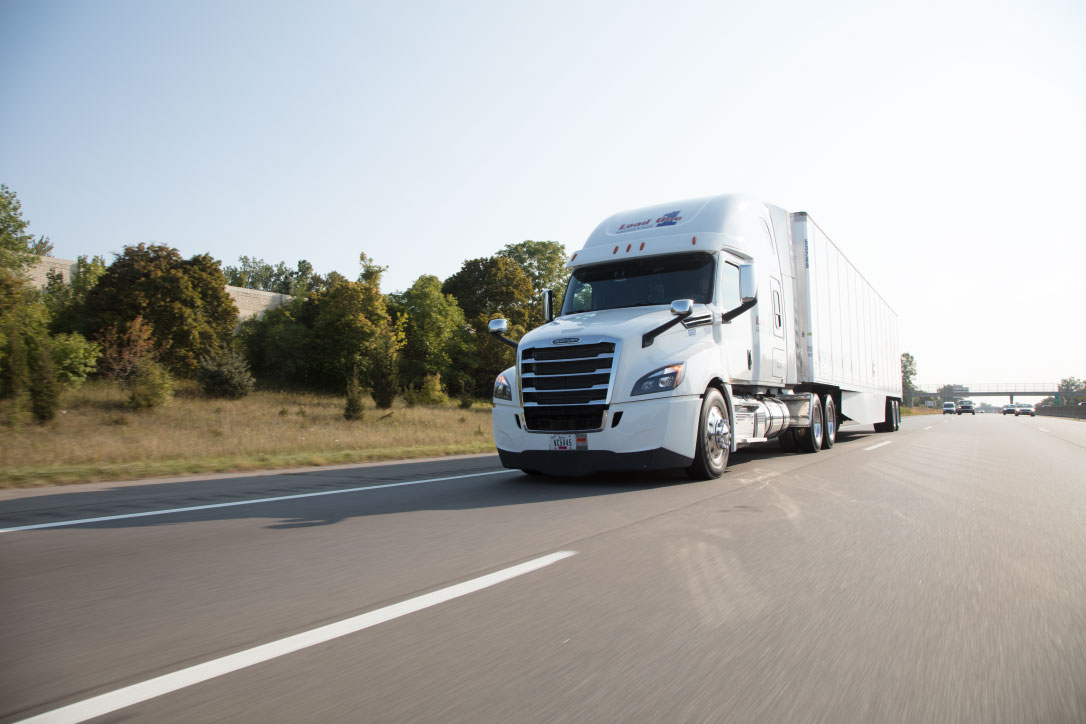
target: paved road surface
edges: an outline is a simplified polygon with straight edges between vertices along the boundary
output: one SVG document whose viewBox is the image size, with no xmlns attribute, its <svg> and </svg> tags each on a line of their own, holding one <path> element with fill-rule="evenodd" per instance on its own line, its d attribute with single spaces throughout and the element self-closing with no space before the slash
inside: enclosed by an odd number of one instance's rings
<svg viewBox="0 0 1086 724">
<path fill-rule="evenodd" d="M 1086 424 L 1055 419 L 980 416 L 907 418 L 898 434 L 878 435 L 859 428 L 819 455 L 781 454 L 771 448 L 737 454 L 721 480 L 694 484 L 669 473 L 558 481 L 501 470 L 495 456 L 155 484 L 111 485 L 0 493 L 0 602 L 0 721 L 73 721 L 180 722 L 902 722 L 1086 722 Z"/>
</svg>

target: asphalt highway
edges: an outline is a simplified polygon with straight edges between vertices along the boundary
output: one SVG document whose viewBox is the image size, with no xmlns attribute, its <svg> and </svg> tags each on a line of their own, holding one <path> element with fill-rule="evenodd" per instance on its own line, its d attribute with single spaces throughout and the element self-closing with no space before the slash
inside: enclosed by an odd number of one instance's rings
<svg viewBox="0 0 1086 724">
<path fill-rule="evenodd" d="M 896 434 L 845 427 L 836 447 L 813 455 L 780 453 L 773 444 L 735 454 L 721 480 L 694 483 L 670 473 L 566 479 L 530 477 L 500 468 L 496 455 L 237 476 L 0 492 L 0 722 L 430 722 L 453 723 L 710 722 L 1086 722 L 1086 422 L 981 415 L 906 418 Z"/>
</svg>

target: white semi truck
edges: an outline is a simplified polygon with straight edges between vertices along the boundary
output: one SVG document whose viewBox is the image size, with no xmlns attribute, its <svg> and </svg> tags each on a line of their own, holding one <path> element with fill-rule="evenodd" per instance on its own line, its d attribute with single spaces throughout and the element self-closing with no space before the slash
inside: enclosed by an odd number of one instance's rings
<svg viewBox="0 0 1086 724">
<path fill-rule="evenodd" d="M 552 316 L 551 294 L 544 294 L 545 323 L 515 342 L 506 338 L 506 320 L 492 320 L 489 331 L 517 349 L 516 365 L 497 376 L 494 391 L 493 430 L 502 465 L 532 473 L 575 475 L 598 471 L 684 468 L 697 480 L 720 476 L 734 450 L 777 438 L 784 450 L 813 452 L 833 446 L 841 424 L 872 424 L 878 432 L 895 432 L 900 422 L 901 376 L 896 314 L 805 212 L 791 213 L 743 195 L 721 195 L 620 212 L 602 222 L 566 264 L 571 274 L 558 316 Z"/>
</svg>

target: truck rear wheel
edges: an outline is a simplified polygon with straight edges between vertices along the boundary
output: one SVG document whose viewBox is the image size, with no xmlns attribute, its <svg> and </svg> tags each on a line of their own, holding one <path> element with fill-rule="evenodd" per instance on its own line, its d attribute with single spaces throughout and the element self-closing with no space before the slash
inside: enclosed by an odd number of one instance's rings
<svg viewBox="0 0 1086 724">
<path fill-rule="evenodd" d="M 796 444 L 795 429 L 787 429 L 782 432 L 778 438 L 780 448 L 785 452 L 792 453 L 796 451 Z"/>
<path fill-rule="evenodd" d="M 811 407 L 811 422 L 809 427 L 797 430 L 797 441 L 801 450 L 808 453 L 816 453 L 822 448 L 825 431 L 823 421 L 823 404 L 820 396 L 814 395 L 814 403 Z"/>
<path fill-rule="evenodd" d="M 694 461 L 685 471 L 694 480 L 704 480 L 718 478 L 723 474 L 729 458 L 732 434 L 727 405 L 721 392 L 715 388 L 709 388 L 704 396 L 700 414 Z"/>
<path fill-rule="evenodd" d="M 823 438 L 822 448 L 829 449 L 835 444 L 838 424 L 834 399 L 832 394 L 827 394 L 823 399 L 824 440 Z"/>
</svg>

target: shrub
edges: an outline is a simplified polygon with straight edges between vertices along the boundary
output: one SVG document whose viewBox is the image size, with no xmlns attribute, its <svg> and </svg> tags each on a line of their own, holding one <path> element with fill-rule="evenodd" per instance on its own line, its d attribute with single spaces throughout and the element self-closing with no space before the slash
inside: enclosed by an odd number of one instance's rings
<svg viewBox="0 0 1086 724">
<path fill-rule="evenodd" d="M 54 418 L 59 407 L 59 400 L 61 388 L 57 378 L 57 372 L 47 345 L 43 343 L 38 346 L 31 359 L 31 374 L 29 387 L 31 411 L 35 419 L 40 423 L 48 422 Z"/>
<path fill-rule="evenodd" d="M 354 371 L 349 382 L 347 387 L 346 402 L 344 412 L 344 418 L 347 420 L 358 420 L 362 418 L 364 414 L 363 408 L 362 393 L 358 378 L 357 371 Z"/>
<path fill-rule="evenodd" d="M 96 369 L 97 359 L 101 352 L 100 345 L 85 339 L 80 333 L 58 334 L 51 339 L 50 351 L 59 382 L 64 388 L 72 390 L 79 388 Z"/>
<path fill-rule="evenodd" d="M 129 396 L 127 403 L 128 407 L 135 409 L 148 409 L 165 404 L 172 398 L 174 390 L 174 382 L 164 367 L 150 359 L 144 359 L 140 363 L 131 377 L 128 384 Z"/>
<path fill-rule="evenodd" d="M 105 330 L 98 337 L 101 344 L 101 358 L 99 362 L 99 369 L 103 377 L 126 384 L 145 360 L 149 360 L 154 350 L 151 325 L 143 320 L 142 316 L 136 316 L 132 321 Z"/>
<path fill-rule="evenodd" d="M 31 401 L 30 390 L 30 375 L 27 345 L 21 329 L 12 323 L 6 331 L 6 358 L 1 383 L 0 396 L 5 397 L 4 414 L 5 423 L 12 428 L 19 429 L 27 422 L 30 416 Z"/>
<path fill-rule="evenodd" d="M 196 372 L 196 377 L 204 392 L 214 397 L 241 399 L 253 391 L 254 380 L 248 365 L 240 353 L 233 349 L 229 349 L 223 352 L 210 355 L 201 359 Z"/>
</svg>

